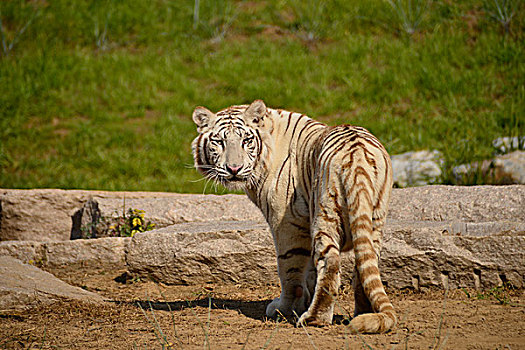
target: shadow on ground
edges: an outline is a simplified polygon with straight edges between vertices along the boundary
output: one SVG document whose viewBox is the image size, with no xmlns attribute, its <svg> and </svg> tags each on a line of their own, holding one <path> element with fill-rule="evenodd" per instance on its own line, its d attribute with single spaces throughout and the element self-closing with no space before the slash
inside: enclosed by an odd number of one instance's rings
<svg viewBox="0 0 525 350">
<path fill-rule="evenodd" d="M 233 300 L 210 298 L 203 298 L 198 300 L 188 301 L 177 301 L 167 302 L 149 301 L 145 300 L 132 302 L 122 301 L 113 301 L 118 304 L 129 304 L 147 310 L 176 311 L 180 311 L 184 309 L 199 307 L 215 309 L 232 310 L 236 311 L 245 316 L 256 320 L 263 321 L 267 319 L 265 313 L 266 305 L 272 300 L 254 301 L 249 301 Z"/>
<path fill-rule="evenodd" d="M 118 304 L 127 304 L 147 310 L 174 311 L 180 311 L 189 308 L 201 307 L 206 308 L 238 311 L 238 313 L 250 318 L 263 322 L 269 319 L 265 313 L 266 307 L 272 300 L 252 301 L 231 300 L 216 298 L 203 298 L 192 301 L 179 301 L 169 302 L 149 301 L 145 300 L 132 302 L 122 301 L 113 301 Z M 351 317 L 347 315 L 334 315 L 333 323 L 348 325 L 351 319 Z M 294 320 L 286 320 L 293 324 L 297 323 L 295 318 Z"/>
</svg>

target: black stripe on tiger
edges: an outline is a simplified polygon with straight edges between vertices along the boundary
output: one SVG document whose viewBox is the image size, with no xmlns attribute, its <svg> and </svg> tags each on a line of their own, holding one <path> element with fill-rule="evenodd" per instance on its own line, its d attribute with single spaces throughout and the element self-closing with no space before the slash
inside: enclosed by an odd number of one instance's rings
<svg viewBox="0 0 525 350">
<path fill-rule="evenodd" d="M 278 256 L 278 259 L 288 259 L 292 257 L 297 255 L 304 256 L 311 256 L 311 251 L 307 249 L 303 248 L 292 248 L 285 253 Z"/>
</svg>

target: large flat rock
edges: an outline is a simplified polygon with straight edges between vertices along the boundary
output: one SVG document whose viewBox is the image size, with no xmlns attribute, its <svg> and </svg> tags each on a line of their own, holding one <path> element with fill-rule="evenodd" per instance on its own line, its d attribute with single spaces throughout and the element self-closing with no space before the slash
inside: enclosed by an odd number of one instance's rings
<svg viewBox="0 0 525 350">
<path fill-rule="evenodd" d="M 272 239 L 266 224 L 254 222 L 218 222 L 214 222 L 183 224 L 175 225 L 141 234 L 136 234 L 130 244 L 126 258 L 129 270 L 133 273 L 169 284 L 198 284 L 212 282 L 226 282 L 235 283 L 244 281 L 255 283 L 262 283 L 275 280 L 276 272 L 275 256 Z"/>
<path fill-rule="evenodd" d="M 516 222 L 506 223 L 491 222 L 484 224 L 477 224 L 450 222 L 411 222 L 391 221 L 385 229 L 381 263 L 382 276 L 387 286 L 395 288 L 418 288 L 430 287 L 455 288 L 460 287 L 487 288 L 508 282 L 519 288 L 525 287 L 525 224 Z M 130 244 L 127 256 L 128 269 L 131 273 L 169 284 L 198 284 L 212 282 L 236 283 L 241 282 L 261 284 L 278 282 L 276 260 L 272 239 L 267 225 L 253 222 L 217 222 L 173 225 L 166 228 L 135 235 Z M 342 272 L 342 283 L 350 283 L 353 269 L 352 254 L 348 253 L 344 257 Z"/>
<path fill-rule="evenodd" d="M 525 222 L 525 185 L 497 186 L 453 186 L 435 185 L 393 190 L 388 217 L 391 220 L 420 221 L 436 221 L 481 222 L 513 221 Z"/>
<path fill-rule="evenodd" d="M 121 267 L 125 266 L 125 254 L 131 238 L 125 237 L 109 237 L 97 239 L 56 242 L 20 241 L 8 241 L 0 242 L 0 255 L 9 256 L 20 260 L 26 263 L 30 262 L 39 266 L 53 267 L 70 266 L 95 267 Z"/>
<path fill-rule="evenodd" d="M 39 189 L 35 190 L 0 190 L 0 240 L 62 241 L 69 240 L 73 234 L 74 223 L 89 222 L 88 213 L 81 210 L 88 201 L 94 202 L 103 217 L 114 217 L 130 208 L 144 210 L 147 219 L 162 227 L 185 222 L 226 221 L 250 221 L 265 222 L 260 212 L 245 195 L 204 195 L 146 192 L 118 192 Z M 426 221 L 491 222 L 504 220 L 511 221 L 525 221 L 525 185 L 513 185 L 511 186 L 477 186 L 471 187 L 449 186 L 427 186 L 403 189 L 393 189 L 389 215 L 390 220 Z"/>
<path fill-rule="evenodd" d="M 259 210 L 243 195 L 203 195 L 151 192 L 117 192 L 46 189 L 22 190 L 0 189 L 0 241 L 15 240 L 42 241 L 49 242 L 70 240 L 75 234 L 73 228 L 83 222 L 89 222 L 91 218 L 81 217 L 92 214 L 81 211 L 87 202 L 93 202 L 100 211 L 101 215 L 107 218 L 115 217 L 125 212 L 130 208 L 144 210 L 146 218 L 160 227 L 186 222 L 199 222 L 213 220 L 264 220 Z"/>
<path fill-rule="evenodd" d="M 23 309 L 34 307 L 60 300 L 78 300 L 86 302 L 97 303 L 103 302 L 106 299 L 96 294 L 70 285 L 57 278 L 51 274 L 31 265 L 22 263 L 20 260 L 6 256 L 0 256 L 0 311 L 7 311 Z"/>
</svg>

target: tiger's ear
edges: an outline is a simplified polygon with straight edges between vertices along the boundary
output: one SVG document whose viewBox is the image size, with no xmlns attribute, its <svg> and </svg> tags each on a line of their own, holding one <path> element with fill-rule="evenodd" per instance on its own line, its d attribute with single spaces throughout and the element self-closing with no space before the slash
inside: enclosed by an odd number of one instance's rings
<svg viewBox="0 0 525 350">
<path fill-rule="evenodd" d="M 214 120 L 215 116 L 211 111 L 204 107 L 198 106 L 200 107 L 196 107 L 194 111 L 192 116 L 193 120 L 197 126 L 197 129 L 199 133 L 203 133 L 207 131 L 211 125 L 211 122 Z"/>
<path fill-rule="evenodd" d="M 260 126 L 266 113 L 266 107 L 265 103 L 261 100 L 254 100 L 246 110 L 244 114 L 246 122 L 256 124 L 254 125 Z"/>
</svg>

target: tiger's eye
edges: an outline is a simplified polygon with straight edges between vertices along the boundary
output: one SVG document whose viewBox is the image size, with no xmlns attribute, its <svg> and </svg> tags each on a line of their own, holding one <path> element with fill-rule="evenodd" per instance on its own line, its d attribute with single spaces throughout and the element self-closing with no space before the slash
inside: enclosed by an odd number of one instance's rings
<svg viewBox="0 0 525 350">
<path fill-rule="evenodd" d="M 221 139 L 211 138 L 210 141 L 216 145 L 221 146 L 221 148 L 224 144 L 224 141 Z"/>
<path fill-rule="evenodd" d="M 243 145 L 245 145 L 249 146 L 253 144 L 253 137 L 248 137 L 250 138 L 245 138 L 243 141 Z"/>
</svg>

